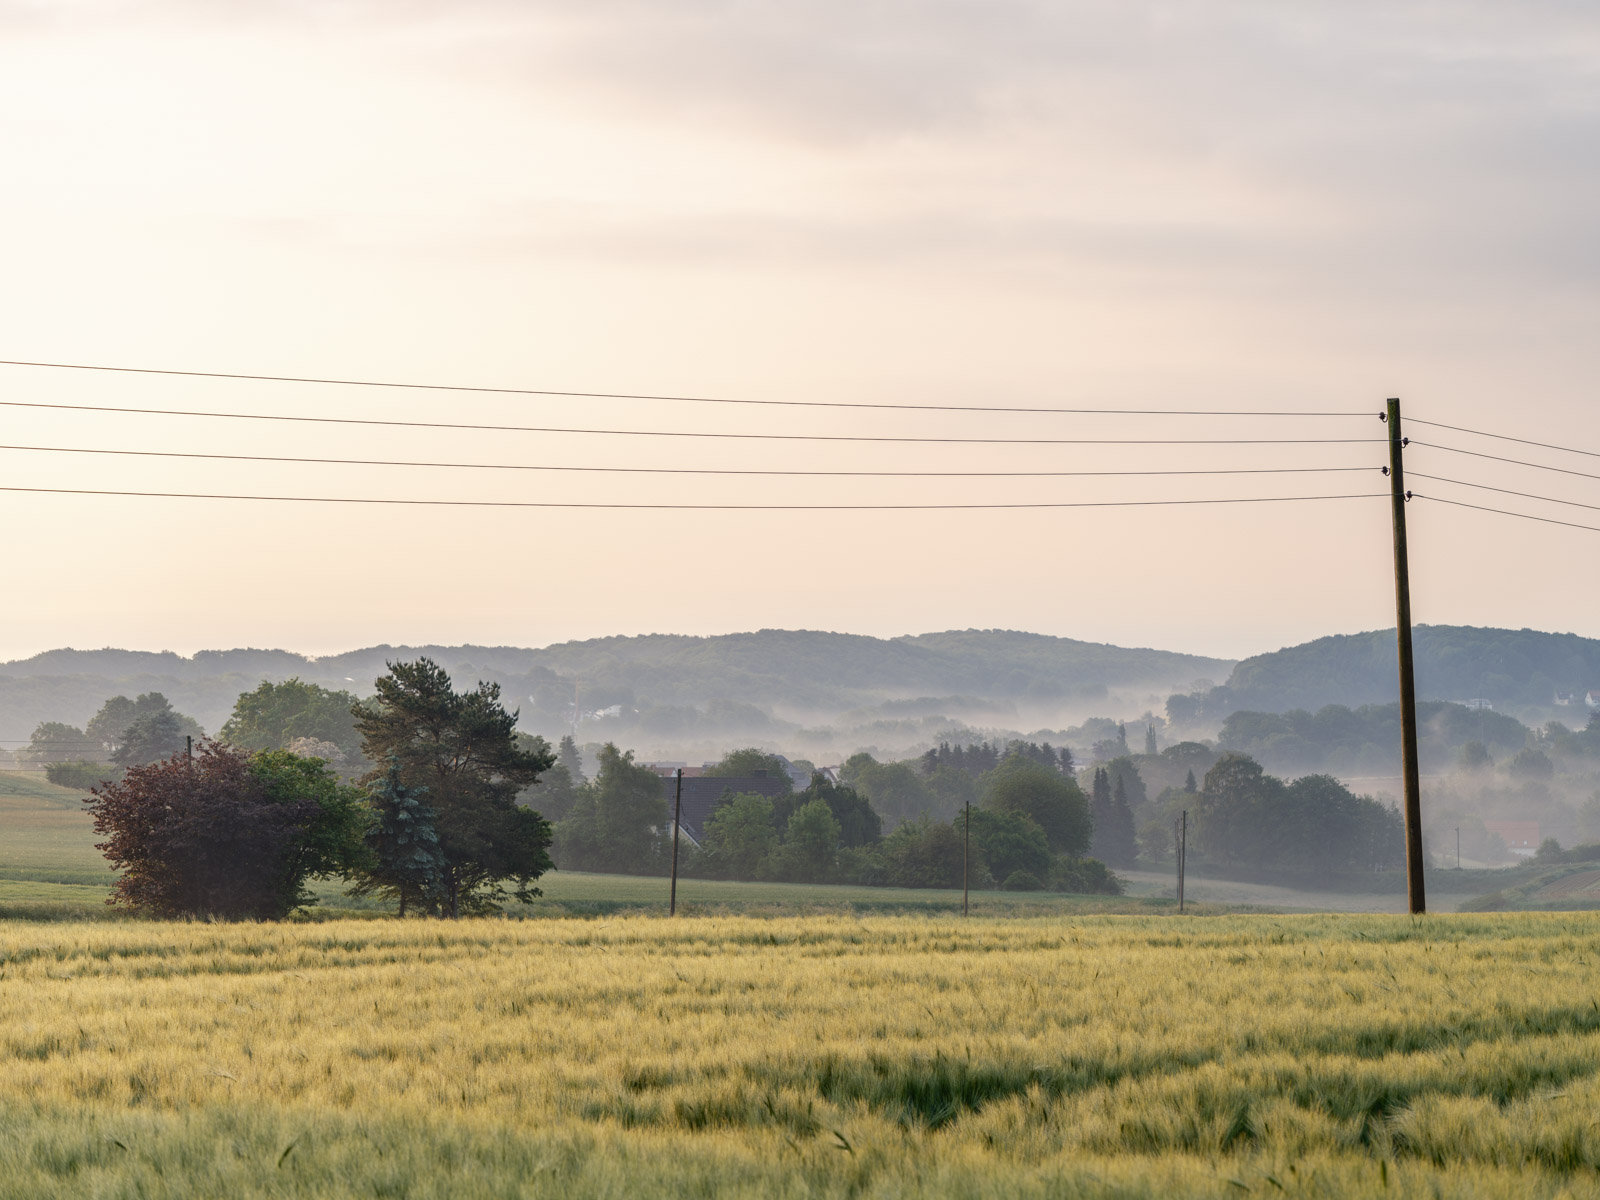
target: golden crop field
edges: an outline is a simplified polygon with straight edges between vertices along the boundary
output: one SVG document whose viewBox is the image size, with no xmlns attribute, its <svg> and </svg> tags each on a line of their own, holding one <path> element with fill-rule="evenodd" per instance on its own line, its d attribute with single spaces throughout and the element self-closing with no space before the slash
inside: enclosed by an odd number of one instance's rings
<svg viewBox="0 0 1600 1200">
<path fill-rule="evenodd" d="M 33 1197 L 1014 1196 L 1592 1196 L 1600 1194 L 1600 917 L 1580 913 L 1428 917 L 1277 916 L 970 919 L 949 916 L 333 922 L 273 925 L 0 922 L 0 1195 Z"/>
</svg>

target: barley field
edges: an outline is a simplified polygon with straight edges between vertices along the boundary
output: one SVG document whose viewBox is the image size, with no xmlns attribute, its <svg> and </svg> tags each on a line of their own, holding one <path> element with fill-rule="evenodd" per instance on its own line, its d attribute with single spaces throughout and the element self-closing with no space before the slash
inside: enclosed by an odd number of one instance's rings
<svg viewBox="0 0 1600 1200">
<path fill-rule="evenodd" d="M 928 915 L 335 922 L 268 925 L 0 921 L 0 1195 L 33 1197 L 1022 1196 L 1593 1196 L 1600 1193 L 1600 919 L 1583 913 L 1452 916 L 1101 916 L 989 919 Z"/>
</svg>

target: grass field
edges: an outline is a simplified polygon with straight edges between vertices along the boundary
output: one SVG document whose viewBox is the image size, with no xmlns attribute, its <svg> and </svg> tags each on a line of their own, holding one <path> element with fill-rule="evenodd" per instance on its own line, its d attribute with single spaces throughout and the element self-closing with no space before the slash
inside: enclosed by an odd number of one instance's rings
<svg viewBox="0 0 1600 1200">
<path fill-rule="evenodd" d="M 1435 916 L 1175 915 L 1153 876 L 1127 899 L 975 893 L 973 918 L 959 917 L 959 893 L 681 881 L 679 919 L 663 918 L 666 880 L 553 872 L 527 920 L 389 921 L 324 886 L 321 919 L 268 926 L 106 920 L 106 873 L 76 794 L 15 776 L 0 781 L 0 1197 L 618 1197 L 651 1196 L 985 1197 L 1346 1196 L 1572 1197 L 1600 1195 L 1600 914 Z"/>
<path fill-rule="evenodd" d="M 1599 1189 L 1600 918 L 1580 913 L 1412 918 L 1375 916 L 1051 917 L 964 920 L 946 915 L 337 922 L 278 926 L 84 922 L 0 922 L 0 1195 L 15 1196 L 1110 1196 L 1364 1195 L 1510 1197 L 1594 1196 Z"/>
</svg>

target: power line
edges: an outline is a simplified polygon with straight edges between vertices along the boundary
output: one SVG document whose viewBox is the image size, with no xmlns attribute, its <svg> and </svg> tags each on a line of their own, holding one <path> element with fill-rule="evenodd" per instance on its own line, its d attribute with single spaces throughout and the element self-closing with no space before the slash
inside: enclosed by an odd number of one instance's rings
<svg viewBox="0 0 1600 1200">
<path fill-rule="evenodd" d="M 1480 490 L 1484 490 L 1563 505 L 1583 508 L 1593 511 L 1600 511 L 1600 505 L 1560 499 L 1542 495 L 1457 480 L 1415 472 L 1411 472 L 1411 477 L 1427 479 Z"/>
<path fill-rule="evenodd" d="M 239 454 L 0 444 L 0 451 L 38 452 L 280 463 L 491 470 L 702 475 L 897 478 L 1019 478 L 1260 475 L 1330 473 L 1374 470 L 1371 466 L 1127 471 L 919 471 L 779 470 L 747 468 L 632 467 L 337 458 Z"/>
<path fill-rule="evenodd" d="M 1280 417 L 1367 417 L 1367 412 L 1144 409 L 955 405 L 837 401 L 805 401 L 564 390 L 292 376 L 12 360 L 0 360 L 0 365 L 53 369 L 232 380 L 511 395 L 658 401 L 733 405 L 941 412 L 1107 415 L 1267 416 Z"/>
<path fill-rule="evenodd" d="M 1048 509 L 1271 503 L 1376 498 L 1378 493 L 1308 496 L 1293 496 L 1163 500 L 993 503 L 782 505 L 748 504 L 682 504 L 552 501 L 512 501 L 229 494 L 0 486 L 0 491 L 37 494 L 345 504 L 560 509 L 736 511 L 874 511 Z"/>
<path fill-rule="evenodd" d="M 1592 457 L 1600 458 L 1600 452 L 1543 442 L 1464 427 L 1412 418 L 1408 418 L 1408 423 L 1430 426 L 1479 436 Z"/>
<path fill-rule="evenodd" d="M 1413 492 L 1412 497 L 1433 502 L 1518 518 L 1595 532 L 1600 532 L 1600 526 L 1591 526 L 1549 518 L 1473 504 L 1462 501 L 1444 499 Z"/>
<path fill-rule="evenodd" d="M 1032 437 L 998 438 L 798 434 L 709 431 L 655 431 L 594 428 L 546 427 L 365 418 L 325 417 L 296 415 L 69 404 L 4 400 L 0 406 L 75 411 L 367 426 L 506 432 L 616 436 L 831 442 L 965 444 L 1126 445 L 1246 445 L 1369 444 L 1383 440 L 1374 438 L 1328 439 L 1061 439 Z"/>
<path fill-rule="evenodd" d="M 1600 480 L 1600 474 L 1596 474 L 1505 457 L 1420 441 L 1413 439 L 1408 444 L 1488 460 L 1590 479 Z"/>
</svg>

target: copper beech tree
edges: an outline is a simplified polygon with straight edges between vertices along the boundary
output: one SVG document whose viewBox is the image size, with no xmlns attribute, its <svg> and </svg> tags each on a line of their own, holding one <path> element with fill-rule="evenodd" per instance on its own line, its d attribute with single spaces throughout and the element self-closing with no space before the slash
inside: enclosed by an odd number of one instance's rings
<svg viewBox="0 0 1600 1200">
<path fill-rule="evenodd" d="M 95 789 L 87 801 L 96 832 L 107 839 L 97 845 L 121 873 L 109 902 L 165 917 L 196 916 L 232 919 L 277 919 L 314 900 L 303 888 L 308 878 L 350 872 L 362 866 L 367 853 L 363 840 L 370 818 L 358 789 L 341 784 L 321 761 L 278 750 L 253 754 L 205 741 L 191 759 L 182 754 L 130 769 L 121 779 Z"/>
</svg>

